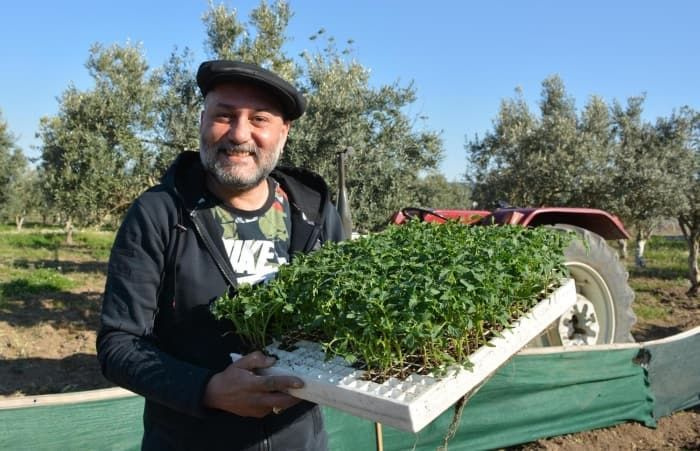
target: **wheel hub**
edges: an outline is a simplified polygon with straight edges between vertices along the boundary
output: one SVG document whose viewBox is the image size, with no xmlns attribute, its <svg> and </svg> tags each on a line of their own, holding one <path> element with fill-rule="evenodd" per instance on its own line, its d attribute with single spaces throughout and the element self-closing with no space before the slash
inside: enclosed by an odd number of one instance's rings
<svg viewBox="0 0 700 451">
<path fill-rule="evenodd" d="M 593 303 L 581 294 L 577 294 L 577 300 L 575 305 L 565 314 L 560 317 L 558 323 L 558 332 L 564 346 L 581 345 L 591 345 L 596 343 L 600 332 L 600 326 L 598 321 Z"/>
</svg>

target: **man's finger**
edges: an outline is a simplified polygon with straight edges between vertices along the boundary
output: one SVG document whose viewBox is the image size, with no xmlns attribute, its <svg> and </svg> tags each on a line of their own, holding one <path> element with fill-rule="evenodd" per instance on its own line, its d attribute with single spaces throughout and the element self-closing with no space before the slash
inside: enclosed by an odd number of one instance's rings
<svg viewBox="0 0 700 451">
<path fill-rule="evenodd" d="M 284 392 L 289 389 L 297 389 L 303 387 L 303 381 L 297 377 L 289 376 L 265 376 L 261 378 L 263 386 L 265 391 L 272 392 L 278 392 L 276 391 Z"/>
<path fill-rule="evenodd" d="M 276 361 L 275 357 L 267 356 L 259 351 L 255 351 L 248 354 L 235 361 L 233 365 L 239 368 L 250 370 L 254 370 L 260 368 L 267 368 L 273 365 Z"/>
</svg>

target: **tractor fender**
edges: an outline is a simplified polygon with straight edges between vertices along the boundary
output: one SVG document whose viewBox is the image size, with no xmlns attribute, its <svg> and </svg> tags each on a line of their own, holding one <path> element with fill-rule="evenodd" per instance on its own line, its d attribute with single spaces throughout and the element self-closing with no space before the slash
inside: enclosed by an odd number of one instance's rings
<svg viewBox="0 0 700 451">
<path fill-rule="evenodd" d="M 542 208 L 508 208 L 495 210 L 488 216 L 482 219 L 481 224 L 515 224 L 530 227 L 535 227 L 544 225 L 567 224 L 582 228 L 598 234 L 606 240 L 629 239 L 630 235 L 625 229 L 621 221 L 616 216 L 602 210 L 586 208 L 544 207 Z"/>
</svg>

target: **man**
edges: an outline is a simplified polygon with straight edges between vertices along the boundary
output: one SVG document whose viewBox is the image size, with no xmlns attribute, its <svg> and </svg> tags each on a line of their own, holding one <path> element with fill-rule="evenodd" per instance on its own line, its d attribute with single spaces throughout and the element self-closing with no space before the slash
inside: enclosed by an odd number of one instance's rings
<svg viewBox="0 0 700 451">
<path fill-rule="evenodd" d="M 231 323 L 214 320 L 209 308 L 211 302 L 240 283 L 258 283 L 274 275 L 276 268 L 301 252 L 310 252 L 328 240 L 339 241 L 343 236 L 338 213 L 329 201 L 328 187 L 320 177 L 302 169 L 275 168 L 284 146 L 292 121 L 304 114 L 305 100 L 293 86 L 270 71 L 251 64 L 223 60 L 204 62 L 197 72 L 197 82 L 205 101 L 201 115 L 199 152 L 183 152 L 164 176 L 162 183 L 141 195 L 132 205 L 116 237 L 109 263 L 97 348 L 102 370 L 106 378 L 145 397 L 143 449 L 251 450 L 326 449 L 327 443 L 319 407 L 284 393 L 303 384 L 297 377 L 263 377 L 255 370 L 273 365 L 275 360 L 255 350 L 232 364 L 229 353 L 248 353 L 236 336 Z"/>
</svg>

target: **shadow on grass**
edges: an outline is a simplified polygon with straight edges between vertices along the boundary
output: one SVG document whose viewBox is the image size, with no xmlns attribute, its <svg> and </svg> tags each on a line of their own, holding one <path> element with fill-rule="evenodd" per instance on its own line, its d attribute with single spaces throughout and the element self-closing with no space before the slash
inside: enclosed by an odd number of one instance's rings
<svg viewBox="0 0 700 451">
<path fill-rule="evenodd" d="M 665 280 L 676 280 L 685 278 L 687 274 L 684 270 L 681 270 L 669 268 L 662 268 L 664 269 L 649 267 L 634 267 L 629 269 L 629 274 L 630 278 L 653 278 Z"/>
<path fill-rule="evenodd" d="M 69 328 L 74 327 L 95 329 L 98 327 L 102 296 L 102 292 L 85 292 L 77 293 L 62 291 L 44 291 L 42 292 L 24 293 L 12 296 L 4 296 L 0 301 L 0 321 L 4 321 L 14 327 L 30 327 L 39 324 L 48 323 L 58 328 Z M 33 290 L 38 286 L 32 286 Z"/>
<path fill-rule="evenodd" d="M 65 282 L 63 275 L 76 274 L 101 274 L 106 276 L 107 263 L 94 260 L 84 261 L 57 261 L 52 259 L 40 260 L 18 259 L 13 262 L 14 267 L 34 270 L 6 282 L 0 283 L 0 321 L 5 321 L 12 326 L 30 327 L 42 323 L 49 323 L 57 327 L 84 327 L 97 328 L 103 286 L 100 286 L 99 291 L 87 291 L 77 292 L 72 288 L 76 285 L 70 281 Z M 34 277 L 42 270 L 53 270 L 42 276 Z M 56 280 L 51 276 L 56 274 Z"/>
<path fill-rule="evenodd" d="M 647 324 L 642 326 L 637 326 L 633 334 L 635 341 L 641 342 L 665 338 L 684 331 L 683 328 L 676 326 L 662 326 L 650 324 Z"/>
<path fill-rule="evenodd" d="M 21 394 L 26 395 L 36 395 L 62 393 L 89 390 L 115 386 L 102 376 L 96 356 L 82 353 L 56 359 L 42 358 L 25 358 L 6 360 L 0 366 L 0 396 L 4 396 Z"/>
<path fill-rule="evenodd" d="M 13 266 L 21 268 L 42 268 L 59 269 L 64 273 L 68 272 L 72 273 L 79 272 L 87 273 L 98 272 L 106 275 L 108 264 L 107 262 L 94 261 L 88 261 L 80 262 L 49 259 L 41 260 L 36 260 L 18 259 L 13 261 Z"/>
</svg>

